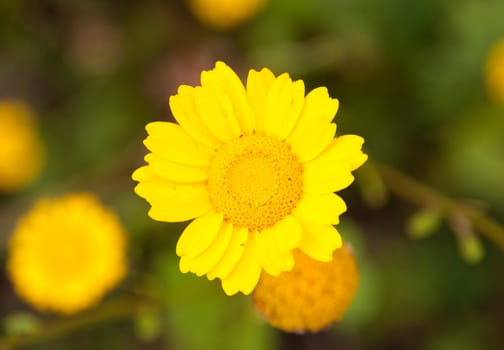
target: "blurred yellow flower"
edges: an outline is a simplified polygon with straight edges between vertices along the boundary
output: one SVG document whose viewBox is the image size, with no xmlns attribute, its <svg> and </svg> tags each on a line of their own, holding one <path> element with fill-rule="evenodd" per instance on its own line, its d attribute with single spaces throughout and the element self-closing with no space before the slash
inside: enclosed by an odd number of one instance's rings
<svg viewBox="0 0 504 350">
<path fill-rule="evenodd" d="M 494 45 L 491 49 L 488 56 L 485 68 L 485 73 L 487 88 L 490 95 L 498 101 L 504 103 L 504 40 L 501 40 Z"/>
<path fill-rule="evenodd" d="M 40 173 L 44 162 L 45 152 L 40 138 L 37 132 L 34 118 L 31 111 L 28 106 L 21 102 L 9 101 L 0 101 L 0 193 L 11 193 L 22 189 L 31 184 Z"/>
<path fill-rule="evenodd" d="M 256 15 L 263 6 L 266 0 L 243 0 L 239 1 L 233 0 L 188 0 L 191 9 L 195 16 L 202 22 L 210 27 L 223 30 L 234 28 Z"/>
<path fill-rule="evenodd" d="M 177 243 L 176 252 L 180 257 L 180 270 L 222 280 L 222 288 L 229 296 L 238 292 L 251 293 L 258 281 L 262 270 L 275 276 L 294 267 L 292 250 L 297 247 L 318 261 L 331 261 L 333 251 L 342 245 L 340 235 L 332 225 L 339 223 L 339 215 L 347 210 L 344 201 L 334 193 L 350 185 L 354 179 L 351 173 L 368 158 L 361 150 L 363 140 L 360 136 L 348 135 L 335 138 L 336 125 L 331 122 L 338 108 L 338 101 L 329 97 L 326 87 L 314 89 L 305 97 L 304 82 L 292 80 L 286 73 L 276 77 L 266 67 L 260 71 L 250 70 L 245 88 L 236 74 L 224 63 L 218 62 L 213 70 L 201 72 L 201 86 L 193 87 L 183 85 L 170 100 L 170 107 L 178 124 L 167 122 L 154 122 L 147 125 L 148 138 L 143 142 L 151 152 L 144 158 L 148 164 L 136 170 L 132 178 L 139 182 L 134 191 L 151 204 L 150 217 L 158 221 L 176 222 L 194 219 L 187 227 Z"/>
<path fill-rule="evenodd" d="M 257 310 L 271 325 L 287 332 L 317 332 L 327 327 L 334 322 L 341 320 L 351 303 L 358 287 L 358 270 L 353 253 L 350 247 L 346 245 L 339 249 L 335 250 L 332 262 L 317 262 L 299 251 L 295 252 L 295 265 L 293 271 L 281 273 L 277 278 L 263 273 L 253 295 L 254 304 Z"/>
<path fill-rule="evenodd" d="M 7 270 L 17 294 L 39 310 L 69 314 L 77 312 L 98 302 L 104 294 L 121 280 L 126 273 L 125 239 L 124 230 L 115 214 L 104 207 L 94 195 L 85 193 L 67 195 L 57 198 L 41 198 L 28 213 L 19 220 L 9 244 Z"/>
</svg>

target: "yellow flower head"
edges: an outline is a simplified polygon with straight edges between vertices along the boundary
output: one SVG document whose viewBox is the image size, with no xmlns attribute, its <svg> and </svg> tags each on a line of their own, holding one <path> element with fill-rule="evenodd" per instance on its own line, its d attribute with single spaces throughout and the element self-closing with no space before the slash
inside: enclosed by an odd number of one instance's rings
<svg viewBox="0 0 504 350">
<path fill-rule="evenodd" d="M 239 1 L 235 0 L 189 0 L 191 9 L 195 16 L 204 23 L 209 26 L 218 29 L 225 30 L 233 28 L 237 26 L 256 15 L 263 6 L 266 0 L 243 0 Z"/>
<path fill-rule="evenodd" d="M 504 40 L 501 40 L 492 47 L 489 54 L 486 65 L 485 69 L 486 81 L 487 87 L 490 95 L 498 101 L 504 103 Z"/>
<path fill-rule="evenodd" d="M 205 275 L 210 279 L 220 278 L 225 292 L 230 295 L 240 292 L 248 295 L 257 284 L 262 270 L 273 276 L 292 269 L 294 265 L 293 249 L 299 248 L 315 260 L 331 262 L 333 251 L 341 246 L 341 237 L 333 226 L 339 222 L 339 215 L 346 210 L 345 202 L 334 193 L 350 185 L 353 180 L 351 172 L 362 164 L 368 157 L 360 151 L 363 140 L 360 136 L 348 135 L 335 138 L 336 125 L 331 122 L 338 108 L 338 101 L 329 97 L 327 89 L 322 87 L 313 90 L 305 97 L 303 81 L 292 81 L 287 73 L 275 77 L 269 69 L 250 70 L 245 88 L 234 72 L 222 62 L 217 62 L 215 69 L 201 73 L 201 87 L 180 86 L 178 94 L 170 98 L 170 107 L 178 124 L 167 122 L 154 122 L 147 125 L 148 138 L 143 142 L 151 152 L 144 158 L 148 164 L 136 170 L 132 178 L 139 182 L 134 191 L 151 204 L 150 217 L 158 221 L 175 222 L 195 219 L 187 227 L 177 243 L 176 252 L 180 257 L 181 272 L 192 272 L 200 276 Z"/>
<path fill-rule="evenodd" d="M 287 332 L 317 332 L 342 318 L 352 301 L 358 286 L 358 271 L 353 253 L 347 245 L 335 250 L 332 262 L 322 262 L 316 261 L 296 250 L 294 254 L 296 263 L 292 271 L 284 272 L 277 277 L 263 274 L 254 292 L 253 297 L 255 307 L 271 325 Z"/>
<path fill-rule="evenodd" d="M 32 183 L 39 174 L 42 168 L 44 161 L 44 152 L 40 138 L 36 130 L 35 122 L 31 111 L 26 105 L 20 102 L 10 101 L 0 101 L 0 192 L 9 193 L 20 190 Z"/>
<path fill-rule="evenodd" d="M 77 312 L 98 302 L 104 294 L 122 279 L 126 272 L 125 241 L 124 230 L 115 214 L 103 207 L 94 195 L 83 193 L 81 194 L 72 194 L 52 199 L 46 198 L 40 199 L 26 215 L 20 219 L 10 241 L 7 266 L 8 273 L 18 295 L 40 310 L 69 314 Z"/>
</svg>

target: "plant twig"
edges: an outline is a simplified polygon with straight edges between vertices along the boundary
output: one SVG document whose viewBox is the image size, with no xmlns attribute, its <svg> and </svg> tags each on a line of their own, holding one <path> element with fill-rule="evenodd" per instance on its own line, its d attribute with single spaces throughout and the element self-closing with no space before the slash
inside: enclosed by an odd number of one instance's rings
<svg viewBox="0 0 504 350">
<path fill-rule="evenodd" d="M 479 233 L 495 243 L 500 249 L 504 251 L 504 227 L 496 221 L 476 208 L 461 204 L 454 200 L 432 189 L 426 185 L 386 165 L 377 162 L 371 163 L 379 172 L 385 184 L 390 191 L 397 196 L 405 200 L 420 206 L 433 206 L 439 208 L 445 217 L 462 215 L 468 219 Z"/>
<path fill-rule="evenodd" d="M 63 317 L 56 320 L 42 323 L 40 329 L 33 333 L 24 335 L 8 335 L 0 338 L 0 350 L 8 350 L 17 349 L 48 341 L 97 324 L 98 323 L 121 319 L 130 317 L 136 313 L 141 305 L 145 304 L 145 300 L 139 301 L 138 298 L 126 297 L 122 297 L 110 301 L 95 308 L 70 317 Z"/>
</svg>

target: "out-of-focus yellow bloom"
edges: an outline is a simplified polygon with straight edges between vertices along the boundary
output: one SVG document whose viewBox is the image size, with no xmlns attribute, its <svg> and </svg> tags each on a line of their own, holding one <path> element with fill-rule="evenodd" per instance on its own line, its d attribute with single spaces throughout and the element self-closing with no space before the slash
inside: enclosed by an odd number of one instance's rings
<svg viewBox="0 0 504 350">
<path fill-rule="evenodd" d="M 292 271 L 283 273 L 277 277 L 263 273 L 253 295 L 254 303 L 257 309 L 271 325 L 288 332 L 316 332 L 341 319 L 352 301 L 358 286 L 358 271 L 354 256 L 349 246 L 346 245 L 339 249 L 335 250 L 332 262 L 320 262 L 312 259 L 297 250 L 295 254 L 295 265 Z"/>
<path fill-rule="evenodd" d="M 504 40 L 501 40 L 492 47 L 489 54 L 485 68 L 485 74 L 487 87 L 490 95 L 498 101 L 504 103 Z"/>
<path fill-rule="evenodd" d="M 97 303 L 106 292 L 113 287 L 122 279 L 126 272 L 125 239 L 123 227 L 114 213 L 104 207 L 93 194 L 79 193 L 52 199 L 46 198 L 40 199 L 28 213 L 20 219 L 10 241 L 8 254 L 7 269 L 17 294 L 40 310 L 71 314 Z"/>
<path fill-rule="evenodd" d="M 266 0 L 243 0 L 239 1 L 235 0 L 189 0 L 191 9 L 195 16 L 205 24 L 213 28 L 224 30 L 230 29 L 237 26 L 256 15 L 263 6 Z"/>
<path fill-rule="evenodd" d="M 144 158 L 148 164 L 134 171 L 133 179 L 139 182 L 134 191 L 151 204 L 150 217 L 158 221 L 177 222 L 194 219 L 183 232 L 177 244 L 176 252 L 180 257 L 180 270 L 206 276 L 210 279 L 220 278 L 226 295 L 238 293 L 250 294 L 258 282 L 262 269 L 274 277 L 294 267 L 293 249 L 298 248 L 317 261 L 332 261 L 333 251 L 341 246 L 341 238 L 334 226 L 339 223 L 339 216 L 346 211 L 346 205 L 341 197 L 333 193 L 349 186 L 354 180 L 352 172 L 364 163 L 368 156 L 361 151 L 364 138 L 354 135 L 335 136 L 337 126 L 332 121 L 339 105 L 338 100 L 331 98 L 325 87 L 316 88 L 306 95 L 303 80 L 293 81 L 287 73 L 276 76 L 268 69 L 250 70 L 245 87 L 233 70 L 222 62 L 217 62 L 215 68 L 201 73 L 201 86 L 180 86 L 177 95 L 170 97 L 170 107 L 178 124 L 167 122 L 154 122 L 147 125 L 148 136 L 144 142 L 150 153 Z"/>
<path fill-rule="evenodd" d="M 0 193 L 11 193 L 22 189 L 31 184 L 40 173 L 44 162 L 45 154 L 42 143 L 37 131 L 35 121 L 32 113 L 28 106 L 21 102 L 11 101 L 0 101 Z"/>
</svg>

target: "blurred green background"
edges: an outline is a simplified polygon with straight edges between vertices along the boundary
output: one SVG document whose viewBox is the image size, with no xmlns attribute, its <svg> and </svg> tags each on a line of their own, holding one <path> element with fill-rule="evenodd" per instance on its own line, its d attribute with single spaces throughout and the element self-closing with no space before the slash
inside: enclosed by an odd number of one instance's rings
<svg viewBox="0 0 504 350">
<path fill-rule="evenodd" d="M 504 349 L 504 253 L 493 243 L 483 238 L 484 258 L 475 264 L 461 254 L 464 247 L 446 222 L 429 231 L 436 234 L 417 241 L 406 234 L 409 218 L 421 208 L 388 194 L 371 162 L 357 173 L 357 184 L 342 192 L 349 208 L 339 228 L 344 238 L 354 243 L 361 272 L 360 290 L 343 322 L 326 331 L 311 335 L 288 335 L 270 328 L 254 311 L 250 299 L 243 296 L 225 297 L 218 282 L 179 273 L 174 244 L 184 225 L 157 223 L 147 217 L 148 205 L 133 193 L 132 171 L 143 163 L 145 124 L 153 120 L 172 120 L 167 100 L 180 84 L 197 85 L 200 71 L 212 68 L 216 60 L 224 60 L 245 78 L 248 69 L 267 67 L 277 74 L 289 72 L 294 79 L 303 79 L 308 89 L 327 85 L 331 95 L 341 101 L 336 120 L 339 134 L 354 133 L 366 138 L 365 150 L 373 161 L 386 163 L 449 196 L 475 207 L 504 223 L 504 104 L 488 97 L 483 74 L 489 48 L 504 37 L 504 1 L 396 0 L 270 0 L 254 18 L 226 31 L 209 28 L 193 16 L 186 2 L 165 0 L 130 1 L 4 0 L 0 2 L 0 97 L 22 99 L 32 106 L 38 117 L 48 156 L 46 168 L 36 183 L 22 193 L 0 196 L 0 255 L 4 263 L 6 243 L 17 219 L 39 195 L 91 190 L 119 213 L 129 233 L 130 272 L 126 280 L 103 301 L 113 312 L 97 307 L 68 321 L 74 327 L 67 331 L 47 331 L 47 339 L 25 343 L 31 349 L 243 349 L 416 349 L 439 350 Z M 17 299 L 4 273 L 0 281 L 1 338 L 62 323 L 58 316 L 39 314 Z M 114 300 L 145 298 L 155 296 L 156 303 L 124 304 L 125 312 L 114 313 Z M 9 347 L 0 341 L 0 350 Z"/>
</svg>

